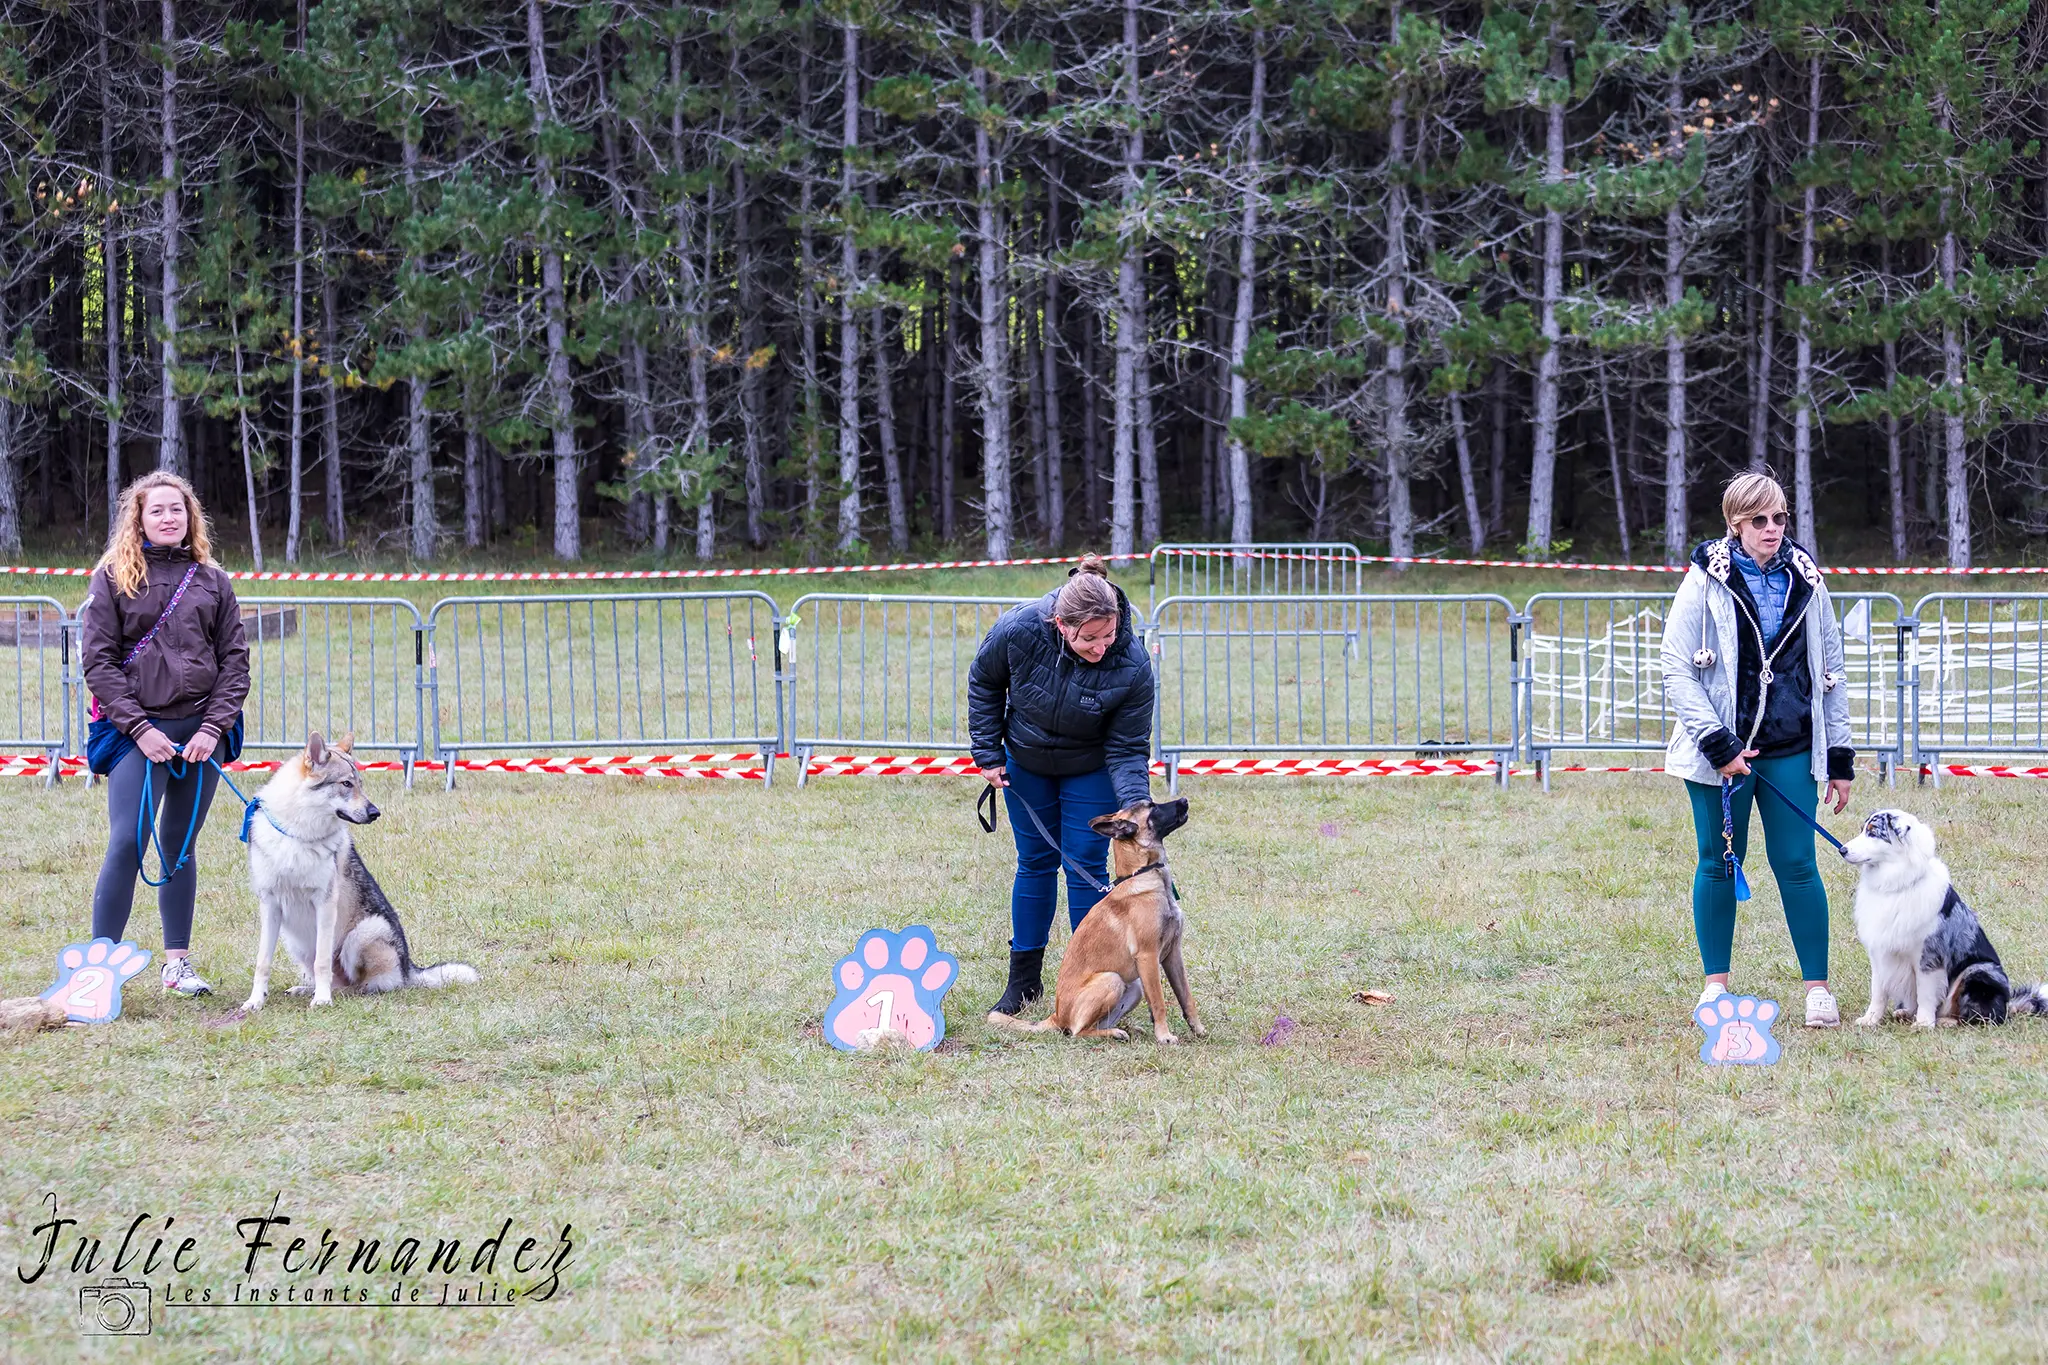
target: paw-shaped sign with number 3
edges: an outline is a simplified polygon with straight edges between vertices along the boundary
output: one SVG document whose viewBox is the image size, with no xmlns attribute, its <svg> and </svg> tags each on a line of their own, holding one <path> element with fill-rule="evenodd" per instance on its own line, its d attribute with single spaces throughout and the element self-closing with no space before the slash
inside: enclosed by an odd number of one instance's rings
<svg viewBox="0 0 2048 1365">
<path fill-rule="evenodd" d="M 860 1050 L 896 1039 L 896 1034 L 917 1050 L 930 1050 L 944 1038 L 943 997 L 958 979 L 957 958 L 939 950 L 930 928 L 915 924 L 898 933 L 878 928 L 863 933 L 853 952 L 840 960 L 832 971 L 836 996 L 823 1021 L 825 1039 L 840 1050 Z"/>
<path fill-rule="evenodd" d="M 1781 1051 L 1780 1042 L 1769 1034 L 1771 1026 L 1780 1013 L 1780 1006 L 1774 1001 L 1743 995 L 1724 994 L 1697 1007 L 1694 1018 L 1706 1034 L 1700 1053 L 1702 1061 L 1712 1065 L 1768 1065 L 1777 1062 Z"/>
<path fill-rule="evenodd" d="M 86 944 L 69 944 L 59 952 L 57 982 L 40 994 L 42 999 L 62 1002 L 69 1022 L 91 1024 L 111 1021 L 120 1015 L 122 986 L 146 967 L 152 955 L 131 942 L 97 938 Z"/>
</svg>

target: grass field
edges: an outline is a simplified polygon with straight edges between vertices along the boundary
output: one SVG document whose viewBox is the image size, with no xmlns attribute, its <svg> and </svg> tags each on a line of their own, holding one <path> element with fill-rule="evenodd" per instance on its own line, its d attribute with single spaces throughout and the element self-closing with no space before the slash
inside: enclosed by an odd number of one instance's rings
<svg viewBox="0 0 2048 1365">
<path fill-rule="evenodd" d="M 0 1358 L 11 1360 L 1329 1359 L 1566 1360 L 2039 1359 L 2043 1350 L 2048 1029 L 1787 1033 L 1775 1069 L 1705 1069 L 1686 1012 L 1698 987 L 1687 905 L 1691 838 L 1674 783 L 1650 776 L 1562 778 L 1554 795 L 1455 778 L 1340 782 L 1190 781 L 1193 820 L 1172 846 L 1191 920 L 1187 959 L 1211 1036 L 1175 1047 L 998 1038 L 979 1020 L 1004 974 L 1009 840 L 979 833 L 964 782 L 849 778 L 794 785 L 477 777 L 452 795 L 374 780 L 386 817 L 361 840 L 425 960 L 466 957 L 484 973 L 479 987 L 309 1008 L 292 996 L 242 1025 L 207 1026 L 248 988 L 253 912 L 226 812 L 207 831 L 197 959 L 221 991 L 212 1002 L 167 1001 L 141 976 L 119 1023 L 19 1040 L 0 1049 L 0 1232 L 17 1273 L 0 1293 Z M 464 1312 L 162 1308 L 147 1344 L 96 1347 L 77 1335 L 73 1234 L 33 1286 L 48 1193 L 110 1252 L 139 1213 L 199 1242 L 189 1274 L 146 1277 L 232 1296 L 247 1254 L 235 1221 L 279 1210 L 309 1242 L 455 1238 L 575 1243 L 554 1299 Z M 97 792 L 0 785 L 0 995 L 38 991 L 59 944 L 82 936 L 105 820 Z M 1938 821 L 1948 857 L 2018 977 L 2048 969 L 2041 788 L 1990 781 L 1900 792 L 1898 801 Z M 932 1055 L 849 1057 L 820 1041 L 830 967 L 868 925 L 927 922 L 963 965 L 946 1043 Z M 1736 984 L 1796 1005 L 1797 976 L 1773 891 L 1762 885 L 1738 936 Z M 1868 975 L 1847 916 L 1847 871 L 1829 860 L 1837 989 L 1859 1011 Z M 390 1286 L 393 1276 L 287 1276 L 267 1248 L 246 1283 Z M 159 947 L 153 904 L 141 900 L 132 934 Z M 1280 1013 L 1300 1024 L 1285 1045 L 1259 1045 Z M 1391 990 L 1392 1006 L 1352 1003 L 1361 987 Z"/>
</svg>

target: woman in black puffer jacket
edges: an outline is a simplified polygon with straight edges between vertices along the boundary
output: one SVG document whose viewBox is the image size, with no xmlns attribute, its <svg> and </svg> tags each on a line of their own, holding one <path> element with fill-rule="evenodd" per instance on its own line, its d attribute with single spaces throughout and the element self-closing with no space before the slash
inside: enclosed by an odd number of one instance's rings
<svg viewBox="0 0 2048 1365">
<path fill-rule="evenodd" d="M 972 753 L 986 780 L 1004 791 L 1020 859 L 1012 894 L 1012 934 L 1008 985 L 992 1013 L 1012 1015 L 1041 995 L 1043 958 L 1056 903 L 1062 853 L 1068 861 L 1069 924 L 1076 928 L 1099 897 L 1071 865 L 1079 865 L 1106 882 L 1108 841 L 1090 828 L 1090 820 L 1150 798 L 1149 762 L 1155 680 L 1142 642 L 1132 630 L 1129 602 L 1108 580 L 1102 559 L 1088 554 L 1060 590 L 1004 613 L 985 638 L 970 669 L 968 696 Z M 1058 848 L 1041 837 L 1025 805 L 1058 840 Z"/>
</svg>

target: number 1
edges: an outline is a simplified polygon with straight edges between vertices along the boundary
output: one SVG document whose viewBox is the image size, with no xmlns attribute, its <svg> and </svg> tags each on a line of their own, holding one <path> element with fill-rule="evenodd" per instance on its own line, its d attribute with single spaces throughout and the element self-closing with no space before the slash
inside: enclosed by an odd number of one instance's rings
<svg viewBox="0 0 2048 1365">
<path fill-rule="evenodd" d="M 879 1002 L 875 1027 L 884 1029 L 891 1026 L 890 1022 L 893 1009 L 893 991 L 879 991 L 862 1002 L 873 1006 Z"/>
</svg>

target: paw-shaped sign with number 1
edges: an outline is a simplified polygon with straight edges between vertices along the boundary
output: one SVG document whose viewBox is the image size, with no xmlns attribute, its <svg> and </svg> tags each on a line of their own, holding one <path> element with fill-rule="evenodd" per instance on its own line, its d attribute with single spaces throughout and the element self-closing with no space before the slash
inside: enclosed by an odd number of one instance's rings
<svg viewBox="0 0 2048 1365">
<path fill-rule="evenodd" d="M 898 933 L 878 928 L 863 933 L 853 952 L 840 960 L 833 970 L 835 997 L 822 1022 L 825 1039 L 840 1050 L 861 1050 L 900 1039 L 918 1050 L 930 1050 L 944 1038 L 943 997 L 958 979 L 957 958 L 938 949 L 930 928 L 916 924 Z"/>
<path fill-rule="evenodd" d="M 120 1016 L 122 986 L 147 966 L 151 955 L 133 942 L 96 938 L 89 943 L 67 945 L 59 952 L 57 981 L 40 995 L 42 999 L 62 1002 L 69 1022 L 90 1024 L 107 1022 Z"/>
<path fill-rule="evenodd" d="M 1780 1012 L 1778 1002 L 1745 995 L 1724 994 L 1697 1007 L 1694 1018 L 1707 1035 L 1701 1047 L 1701 1060 L 1711 1065 L 1771 1065 L 1779 1059 L 1781 1048 L 1779 1041 L 1771 1036 L 1770 1029 Z"/>
</svg>

